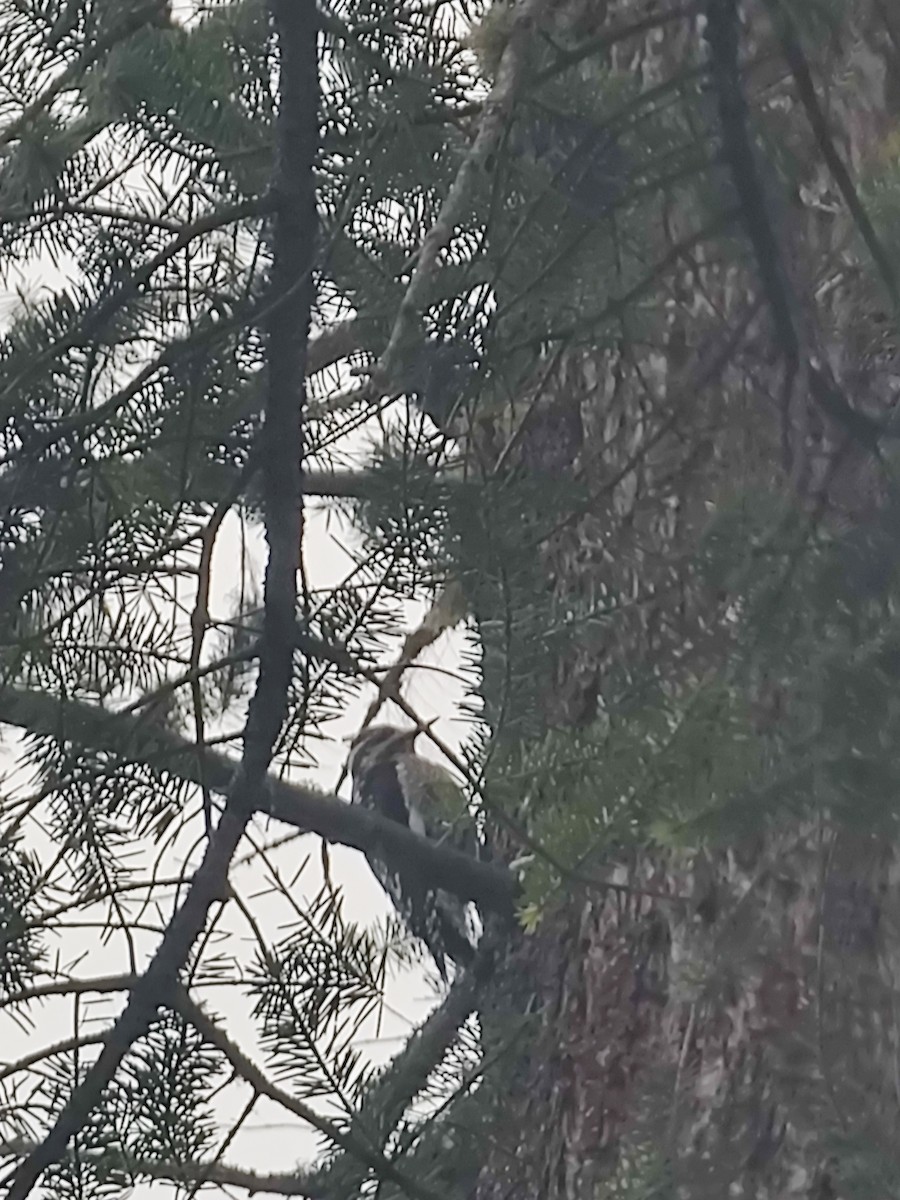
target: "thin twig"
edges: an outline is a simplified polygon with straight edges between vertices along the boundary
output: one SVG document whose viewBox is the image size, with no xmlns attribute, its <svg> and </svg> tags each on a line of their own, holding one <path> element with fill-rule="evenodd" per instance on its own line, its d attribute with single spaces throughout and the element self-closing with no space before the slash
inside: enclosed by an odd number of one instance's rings
<svg viewBox="0 0 900 1200">
<path fill-rule="evenodd" d="M 217 1048 L 225 1057 L 234 1071 L 260 1095 L 274 1101 L 327 1137 L 331 1143 L 365 1164 L 379 1178 L 397 1183 L 410 1196 L 425 1200 L 445 1200 L 440 1195 L 414 1180 L 394 1166 L 378 1151 L 374 1150 L 353 1131 L 346 1131 L 317 1113 L 312 1107 L 272 1083 L 265 1074 L 188 995 L 184 988 L 178 987 L 174 993 L 173 1006 L 180 1016 L 191 1024 L 209 1044 Z"/>
</svg>

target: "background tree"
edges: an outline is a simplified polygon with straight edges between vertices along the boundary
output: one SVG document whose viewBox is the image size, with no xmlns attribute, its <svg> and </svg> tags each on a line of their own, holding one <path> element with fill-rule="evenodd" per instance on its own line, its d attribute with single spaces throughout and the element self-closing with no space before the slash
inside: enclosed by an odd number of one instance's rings
<svg viewBox="0 0 900 1200">
<path fill-rule="evenodd" d="M 31 787 L 8 789 L 1 834 L 3 1007 L 26 1023 L 41 997 L 115 991 L 128 996 L 119 1017 L 98 1029 L 76 1002 L 73 1035 L 2 1070 L 8 1194 L 95 1195 L 141 1179 L 335 1198 L 370 1189 L 413 1196 L 891 1195 L 896 1193 L 894 830 L 897 653 L 892 409 L 896 391 L 895 134 L 900 27 L 881 1 L 675 5 L 521 0 L 511 6 L 231 3 L 198 12 L 70 1 L 3 7 L 2 258 L 7 286 L 33 262 L 63 269 L 46 297 L 23 295 L 3 339 L 0 600 L 6 615 L 0 719 L 23 732 L 14 748 Z M 479 864 L 278 775 L 313 762 L 335 716 L 368 688 L 424 724 L 400 688 L 418 652 L 467 613 L 481 660 L 470 745 L 454 760 L 495 851 Z M 385 975 L 408 955 L 395 928 L 355 928 L 328 873 L 319 896 L 300 895 L 249 821 L 254 811 L 396 862 L 416 855 L 437 883 L 481 904 L 485 950 L 389 1068 L 374 1074 L 360 1054 L 357 1032 L 382 1003 Z M 231 1140 L 262 1096 L 325 1138 L 323 1162 L 282 1177 L 224 1163 Z M 364 541 L 351 574 L 335 588 L 318 585 L 300 493 L 352 508 Z M 223 621 L 210 613 L 211 555 L 233 513 L 269 540 L 263 595 L 239 567 L 235 610 Z M 98 981 L 53 954 L 54 921 L 98 906 L 128 952 L 120 973 Z M 290 933 L 268 929 L 226 880 L 243 838 L 292 912 Z M 240 1046 L 208 998 L 212 982 L 249 998 L 259 1054 Z M 215 1101 L 227 1079 L 250 1085 L 247 1106 L 224 1134 Z M 346 470 L 355 431 L 378 420 L 384 433 L 364 472 Z M 216 939 L 235 909 L 254 931 L 252 963 Z M 201 836 L 202 854 L 166 901 L 164 868 Z M 396 650 L 407 601 L 436 596 L 428 619 Z"/>
</svg>

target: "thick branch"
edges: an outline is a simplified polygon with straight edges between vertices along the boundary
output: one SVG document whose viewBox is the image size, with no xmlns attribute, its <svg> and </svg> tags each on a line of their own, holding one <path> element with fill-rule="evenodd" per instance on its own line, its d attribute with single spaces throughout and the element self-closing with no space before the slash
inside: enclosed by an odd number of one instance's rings
<svg viewBox="0 0 900 1200">
<path fill-rule="evenodd" d="M 444 1001 L 408 1040 L 404 1048 L 370 1087 L 352 1119 L 351 1128 L 362 1132 L 380 1148 L 384 1146 L 411 1103 L 424 1088 L 454 1040 L 458 1031 L 476 1006 L 479 985 L 490 972 L 494 961 L 493 939 L 487 937 L 470 969 L 456 979 Z M 314 1195 L 357 1196 L 365 1179 L 358 1163 L 344 1153 L 320 1172 L 308 1176 L 306 1180 Z"/>
<path fill-rule="evenodd" d="M 502 866 L 480 862 L 445 845 L 437 845 L 411 832 L 408 828 L 362 808 L 348 805 L 337 797 L 269 776 L 254 797 L 256 808 L 306 832 L 318 834 L 326 840 L 378 855 L 388 863 L 399 865 L 414 859 L 436 885 L 491 910 L 510 913 L 518 889 L 513 875 Z M 40 690 L 9 689 L 0 693 L 0 722 L 100 751 L 108 751 L 199 786 L 201 782 L 195 743 L 172 732 L 154 726 L 138 716 L 111 713 L 88 703 L 73 701 L 63 703 Z M 237 764 L 225 755 L 206 750 L 204 758 L 204 775 L 210 789 L 221 794 L 227 790 Z"/>
<path fill-rule="evenodd" d="M 45 1168 L 62 1157 L 71 1138 L 83 1127 L 131 1046 L 149 1027 L 160 1004 L 171 991 L 194 943 L 205 926 L 210 905 L 222 895 L 231 860 L 253 810 L 253 803 L 262 786 L 285 715 L 292 670 L 296 581 L 300 549 L 300 470 L 307 342 L 312 298 L 312 271 L 316 241 L 316 212 L 313 167 L 318 145 L 318 68 L 315 0 L 272 0 L 272 14 L 279 41 L 280 110 L 276 121 L 277 158 L 272 192 L 276 205 L 272 290 L 273 306 L 269 321 L 269 382 L 263 434 L 266 472 L 266 530 L 270 548 L 264 592 L 264 617 L 257 686 L 248 708 L 243 758 L 228 791 L 225 809 L 182 906 L 172 919 L 147 970 L 132 991 L 123 1012 L 110 1030 L 100 1055 L 71 1094 L 44 1139 L 14 1171 L 6 1200 L 25 1200 Z"/>
<path fill-rule="evenodd" d="M 398 310 L 388 343 L 378 363 L 377 376 L 390 379 L 405 348 L 416 336 L 418 318 L 426 302 L 441 254 L 453 238 L 458 222 L 467 210 L 473 189 L 477 187 L 478 177 L 488 164 L 491 155 L 499 144 L 524 77 L 528 46 L 536 24 L 548 0 L 518 0 L 512 11 L 509 39 L 500 59 L 493 88 L 483 108 L 477 134 L 442 204 L 437 217 L 422 242 L 413 271 Z"/>
</svg>

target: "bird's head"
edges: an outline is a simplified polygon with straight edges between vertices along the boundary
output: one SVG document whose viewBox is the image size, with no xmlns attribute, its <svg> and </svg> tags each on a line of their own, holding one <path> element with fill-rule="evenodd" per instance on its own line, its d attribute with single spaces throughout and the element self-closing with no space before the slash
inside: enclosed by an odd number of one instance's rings
<svg viewBox="0 0 900 1200">
<path fill-rule="evenodd" d="M 367 727 L 355 736 L 351 743 L 348 763 L 351 774 L 355 774 L 364 769 L 380 762 L 388 762 L 399 754 L 412 752 L 415 741 L 421 732 L 419 728 L 405 729 L 388 725 L 376 725 Z"/>
</svg>

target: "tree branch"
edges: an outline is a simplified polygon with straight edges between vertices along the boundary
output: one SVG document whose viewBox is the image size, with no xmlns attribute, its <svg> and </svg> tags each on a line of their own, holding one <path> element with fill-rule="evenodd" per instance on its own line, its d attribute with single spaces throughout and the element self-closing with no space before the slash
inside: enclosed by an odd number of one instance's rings
<svg viewBox="0 0 900 1200">
<path fill-rule="evenodd" d="M 771 313 L 773 332 L 784 359 L 785 373 L 781 398 L 785 445 L 787 450 L 787 412 L 798 370 L 804 366 L 812 400 L 861 445 L 877 453 L 880 437 L 897 435 L 895 431 L 850 405 L 825 362 L 811 361 L 808 350 L 802 352 L 800 323 L 795 317 L 798 307 L 796 295 L 783 264 L 783 254 L 770 215 L 748 127 L 748 108 L 741 84 L 739 54 L 739 20 L 737 0 L 707 0 L 707 36 L 718 100 L 723 152 L 740 202 L 740 213 L 753 250 L 764 295 Z M 801 49 L 785 13 L 774 0 L 767 0 L 782 39 L 782 46 L 823 154 L 884 278 L 885 284 L 896 304 L 896 290 L 892 269 L 886 261 L 840 158 L 832 148 L 826 125 L 818 108 L 811 79 Z"/>
<path fill-rule="evenodd" d="M 519 0 L 512 8 L 509 38 L 501 56 L 494 85 L 483 107 L 477 134 L 444 200 L 433 224 L 422 241 L 410 279 L 400 304 L 389 339 L 376 369 L 376 380 L 391 378 L 407 346 L 416 336 L 418 318 L 428 296 L 432 277 L 437 269 L 439 256 L 452 239 L 458 222 L 467 209 L 473 189 L 477 188 L 478 175 L 486 169 L 491 155 L 499 143 L 524 76 L 528 45 L 536 23 L 548 0 Z"/>
<path fill-rule="evenodd" d="M 320 1115 L 303 1101 L 296 1098 L 275 1085 L 189 996 L 183 987 L 178 987 L 173 998 L 173 1008 L 199 1032 L 204 1039 L 222 1053 L 236 1074 L 251 1086 L 255 1092 L 276 1102 L 324 1135 L 331 1142 L 366 1165 L 380 1179 L 386 1179 L 396 1183 L 409 1195 L 424 1200 L 444 1200 L 439 1195 L 408 1177 L 353 1131 L 346 1131 Z"/>
<path fill-rule="evenodd" d="M 222 1188 L 242 1188 L 252 1195 L 259 1193 L 270 1193 L 283 1196 L 303 1197 L 307 1200 L 324 1200 L 324 1194 L 316 1191 L 305 1172 L 297 1171 L 267 1175 L 222 1162 L 209 1162 L 199 1161 L 188 1164 L 173 1162 L 141 1160 L 125 1160 L 125 1168 L 132 1176 L 143 1176 L 154 1180 L 172 1182 L 182 1185 L 187 1183 L 196 1185 L 215 1184 Z"/>
<path fill-rule="evenodd" d="M 476 1006 L 478 987 L 493 960 L 493 949 L 484 947 L 469 970 L 457 978 L 443 1002 L 410 1037 L 405 1046 L 369 1088 L 358 1110 L 352 1115 L 347 1135 L 329 1124 L 319 1132 L 348 1138 L 343 1153 L 323 1168 L 298 1170 L 274 1175 L 264 1175 L 232 1165 L 215 1162 L 182 1163 L 125 1159 L 122 1166 L 129 1174 L 162 1180 L 204 1182 L 243 1188 L 250 1193 L 267 1192 L 316 1200 L 329 1195 L 353 1195 L 365 1176 L 367 1164 L 359 1155 L 361 1138 L 382 1153 L 385 1142 L 414 1097 L 426 1086 L 432 1072 L 444 1057 L 457 1032 Z M 183 990 L 179 992 L 173 1007 L 210 1042 L 223 1052 L 236 1072 L 255 1088 L 262 1074 Z M 136 984 L 136 976 L 120 975 L 39 985 L 10 998 L 10 1003 L 56 994 L 127 990 Z M 75 1048 L 71 1040 L 49 1048 L 9 1069 L 10 1074 L 52 1054 Z M 33 1144 L 0 1147 L 0 1152 L 23 1154 L 35 1149 Z M 305 1105 L 296 1115 L 309 1118 Z M 385 1164 L 378 1158 L 378 1171 Z M 95 1040 L 102 1044 L 103 1034 Z"/>
<path fill-rule="evenodd" d="M 139 976 L 131 974 L 116 975 L 79 979 L 75 978 L 58 980 L 32 986 L 6 996 L 0 1004 L 0 1010 L 19 1004 L 23 1004 L 32 1000 L 54 995 L 79 995 L 92 992 L 105 993 L 119 991 L 129 991 L 137 983 Z"/>
<path fill-rule="evenodd" d="M 271 775 L 261 784 L 255 797 L 256 808 L 303 831 L 319 835 L 326 840 L 374 854 L 397 866 L 414 859 L 437 885 L 490 910 L 511 913 L 518 887 L 514 876 L 502 865 L 480 862 L 445 845 L 434 844 L 405 827 L 358 806 L 349 805 L 337 797 L 306 786 L 289 784 Z M 0 722 L 93 749 L 112 752 L 195 785 L 200 786 L 195 743 L 175 733 L 152 725 L 137 716 L 111 713 L 91 704 L 71 700 L 61 705 L 59 700 L 37 689 L 10 688 L 0 693 Z M 206 749 L 203 769 L 210 789 L 220 794 L 226 792 L 237 765 L 231 758 Z"/>
<path fill-rule="evenodd" d="M 405 1046 L 368 1089 L 362 1102 L 351 1120 L 351 1129 L 360 1130 L 379 1147 L 383 1147 L 412 1101 L 422 1090 L 451 1045 L 459 1029 L 476 1007 L 479 986 L 491 969 L 494 959 L 493 940 L 484 941 L 470 968 L 456 979 L 444 1001 L 408 1040 Z M 358 1196 L 364 1179 L 357 1164 L 344 1153 L 319 1172 L 311 1174 L 305 1179 L 315 1195 Z"/>
<path fill-rule="evenodd" d="M 45 1169 L 62 1157 L 72 1136 L 82 1128 L 133 1043 L 147 1031 L 164 996 L 169 995 L 213 904 L 222 894 L 233 854 L 242 836 L 270 764 L 274 746 L 286 714 L 292 670 L 297 571 L 299 564 L 301 528 L 300 474 L 307 343 L 313 294 L 312 272 L 316 246 L 316 202 L 313 169 L 318 147 L 318 72 L 316 0 L 270 0 L 279 47 L 280 106 L 276 121 L 276 157 L 272 193 L 277 207 L 273 243 L 272 306 L 268 328 L 269 374 L 262 447 L 266 460 L 266 531 L 270 549 L 264 589 L 264 617 L 257 684 L 248 709 L 242 761 L 228 789 L 224 811 L 182 906 L 173 917 L 148 968 L 130 994 L 126 1007 L 108 1034 L 99 1057 L 72 1091 L 46 1136 L 12 1173 L 6 1200 L 25 1200 Z"/>
<path fill-rule="evenodd" d="M 30 357 L 26 366 L 10 380 L 0 396 L 0 404 L 14 408 L 27 382 L 67 350 L 87 343 L 127 301 L 139 295 L 159 269 L 191 245 L 193 240 L 215 230 L 272 211 L 272 197 L 267 197 L 241 201 L 219 210 L 214 210 L 185 225 L 170 243 L 133 272 L 120 286 L 104 296 L 97 304 L 90 308 L 74 326 L 44 350 Z M 97 411 L 61 420 L 48 436 L 58 438 L 85 423 L 96 423 Z M 224 323 L 202 333 L 218 336 L 225 327 Z M 103 415 L 109 411 L 108 402 L 100 406 Z M 166 356 L 162 354 L 157 362 L 162 362 Z"/>
<path fill-rule="evenodd" d="M 748 129 L 748 107 L 741 85 L 739 58 L 739 21 L 736 0 L 708 0 L 706 39 L 710 49 L 718 105 L 722 147 L 740 203 L 740 213 L 754 252 L 765 296 L 771 312 L 774 331 L 784 357 L 788 376 L 793 379 L 799 366 L 800 346 L 793 316 L 794 305 L 789 283 L 784 274 L 781 250 L 769 217 L 764 190 L 758 174 L 753 147 Z"/>
<path fill-rule="evenodd" d="M 125 15 L 125 19 L 119 24 L 114 24 L 111 30 L 87 45 L 83 52 L 56 75 L 39 95 L 24 107 L 20 115 L 8 124 L 0 134 L 0 147 L 4 147 L 21 138 L 31 124 L 46 111 L 60 94 L 80 84 L 85 73 L 119 43 L 126 40 L 148 24 L 160 24 L 164 19 L 165 5 L 158 0 L 149 0 Z"/>
<path fill-rule="evenodd" d="M 3 1065 L 0 1069 L 0 1082 L 17 1073 L 27 1070 L 54 1055 L 71 1053 L 93 1045 L 104 1045 L 107 1035 L 101 1034 L 74 1036 L 35 1051 L 20 1059 Z"/>
<path fill-rule="evenodd" d="M 882 278 L 884 285 L 890 296 L 896 312 L 900 312 L 900 290 L 892 261 L 882 245 L 856 189 L 849 172 L 836 148 L 816 93 L 814 82 L 795 27 L 789 13 L 780 0 L 766 0 L 784 55 L 796 84 L 798 97 L 805 110 L 818 146 L 827 167 L 836 184 Z"/>
<path fill-rule="evenodd" d="M 313 1190 L 306 1173 L 296 1171 L 268 1175 L 225 1163 L 199 1161 L 188 1163 L 166 1160 L 135 1159 L 127 1155 L 121 1155 L 118 1166 L 110 1170 L 103 1152 L 82 1152 L 80 1156 L 83 1161 L 96 1160 L 98 1166 L 106 1168 L 107 1174 L 103 1177 L 120 1182 L 124 1175 L 132 1182 L 142 1178 L 179 1184 L 216 1184 L 222 1187 L 242 1188 L 252 1195 L 259 1193 L 270 1193 L 283 1196 L 304 1197 L 308 1200 L 324 1200 L 323 1195 Z M 0 1157 L 22 1156 L 31 1152 L 35 1146 L 34 1142 L 16 1138 L 0 1142 Z"/>
</svg>

